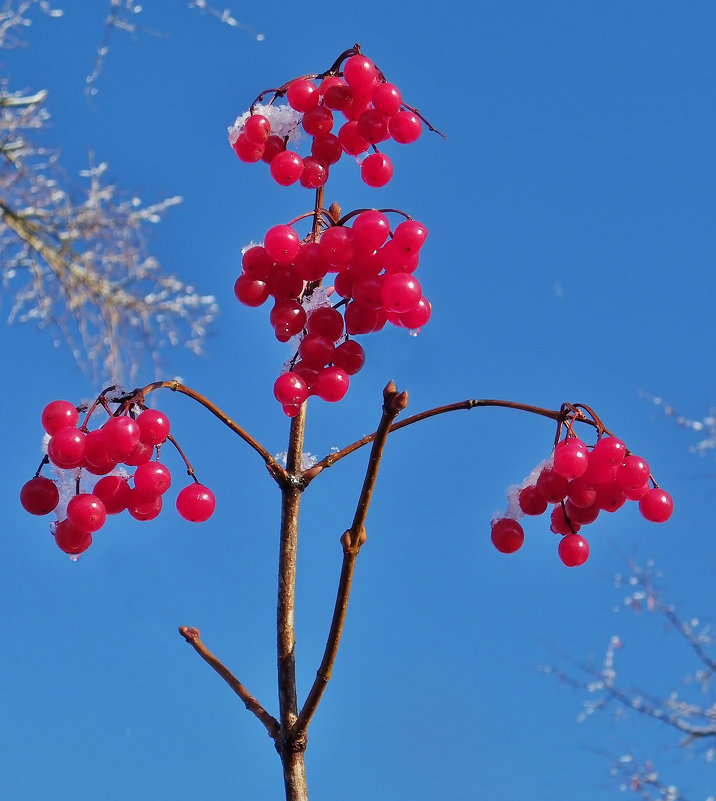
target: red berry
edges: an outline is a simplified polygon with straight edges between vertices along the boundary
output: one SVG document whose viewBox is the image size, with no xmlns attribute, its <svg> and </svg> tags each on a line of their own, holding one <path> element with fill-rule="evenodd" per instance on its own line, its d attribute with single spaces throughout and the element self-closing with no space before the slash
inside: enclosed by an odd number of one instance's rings
<svg viewBox="0 0 716 801">
<path fill-rule="evenodd" d="M 95 532 L 101 528 L 105 521 L 107 514 L 103 503 L 95 494 L 83 493 L 73 495 L 69 502 L 67 508 L 67 519 L 73 526 L 79 530 L 87 532 Z"/>
<path fill-rule="evenodd" d="M 216 505 L 213 493 L 206 487 L 197 482 L 182 489 L 179 493 L 176 500 L 176 508 L 181 517 L 190 522 L 205 522 L 213 513 Z"/>
<path fill-rule="evenodd" d="M 357 131 L 359 135 L 371 144 L 376 144 L 390 138 L 388 131 L 388 117 L 376 109 L 370 108 L 361 114 L 357 121 Z"/>
<path fill-rule="evenodd" d="M 584 473 L 588 465 L 589 453 L 585 444 L 578 437 L 570 437 L 558 443 L 555 449 L 553 471 L 571 480 L 580 476 Z"/>
<path fill-rule="evenodd" d="M 608 512 L 614 512 L 623 506 L 626 500 L 626 497 L 622 488 L 613 480 L 604 484 L 600 484 L 595 487 L 596 491 L 596 505 L 600 508 Z"/>
<path fill-rule="evenodd" d="M 140 441 L 151 446 L 163 443 L 167 438 L 170 432 L 170 423 L 166 415 L 160 411 L 155 409 L 147 409 L 140 413 L 136 420 L 140 430 Z"/>
<path fill-rule="evenodd" d="M 339 161 L 343 153 L 342 147 L 338 137 L 331 133 L 318 136 L 313 139 L 311 150 L 313 156 L 325 165 L 329 166 Z"/>
<path fill-rule="evenodd" d="M 131 491 L 127 480 L 119 476 L 114 475 L 104 477 L 98 481 L 93 490 L 93 494 L 103 502 L 107 514 L 111 515 L 120 513 L 126 509 L 130 499 L 130 495 Z"/>
<path fill-rule="evenodd" d="M 643 495 L 639 501 L 639 509 L 644 518 L 650 521 L 659 523 L 664 522 L 669 519 L 673 511 L 673 501 L 669 493 L 659 488 L 654 488 L 649 490 Z"/>
<path fill-rule="evenodd" d="M 41 417 L 42 426 L 47 433 L 51 435 L 55 434 L 60 429 L 66 427 L 74 428 L 77 424 L 78 420 L 78 412 L 74 405 L 65 400 L 55 400 L 45 406 L 42 412 Z"/>
<path fill-rule="evenodd" d="M 279 375 L 274 384 L 274 397 L 283 405 L 300 405 L 308 398 L 308 389 L 304 380 L 295 371 L 290 371 Z"/>
<path fill-rule="evenodd" d="M 537 480 L 536 485 L 537 490 L 544 499 L 550 503 L 557 503 L 563 500 L 567 494 L 569 484 L 568 479 L 560 475 L 553 470 L 547 467 L 542 470 Z"/>
<path fill-rule="evenodd" d="M 234 143 L 233 148 L 240 160 L 246 163 L 253 163 L 259 161 L 264 153 L 265 145 L 256 143 L 247 137 L 245 133 L 241 133 Z"/>
<path fill-rule="evenodd" d="M 495 548 L 502 553 L 508 554 L 516 552 L 524 543 L 524 532 L 521 525 L 515 520 L 508 518 L 503 518 L 492 522 L 491 539 Z"/>
<path fill-rule="evenodd" d="M 154 449 L 153 446 L 139 441 L 127 457 L 123 461 L 123 463 L 129 466 L 138 466 L 149 461 L 152 457 Z"/>
<path fill-rule="evenodd" d="M 263 246 L 254 246 L 249 248 L 243 253 L 242 260 L 242 264 L 243 272 L 252 279 L 265 281 L 271 273 L 274 267 L 274 262 L 268 254 Z"/>
<path fill-rule="evenodd" d="M 381 292 L 383 305 L 388 311 L 401 314 L 410 311 L 416 307 L 423 296 L 420 283 L 410 273 L 393 273 L 386 276 L 382 283 Z"/>
<path fill-rule="evenodd" d="M 353 255 L 353 230 L 340 225 L 334 225 L 324 231 L 319 242 L 319 252 L 322 259 L 333 268 L 348 264 Z"/>
<path fill-rule="evenodd" d="M 88 432 L 85 438 L 85 449 L 83 459 L 83 466 L 90 472 L 94 474 L 101 475 L 111 472 L 116 466 L 116 461 L 109 454 L 107 439 L 102 428 Z"/>
<path fill-rule="evenodd" d="M 396 315 L 399 324 L 404 327 L 413 330 L 418 330 L 429 321 L 431 314 L 431 304 L 422 296 L 416 307 L 411 310 Z"/>
<path fill-rule="evenodd" d="M 377 210 L 371 209 L 359 213 L 352 222 L 353 237 L 356 248 L 366 252 L 372 252 L 383 246 L 390 234 L 390 224 L 388 218 L 384 213 Z"/>
<path fill-rule="evenodd" d="M 312 242 L 307 242 L 302 244 L 296 257 L 293 264 L 296 274 L 304 281 L 314 281 L 321 280 L 327 273 L 330 265 L 321 258 L 318 243 Z"/>
<path fill-rule="evenodd" d="M 315 189 L 325 185 L 328 179 L 329 173 L 328 166 L 320 160 L 312 156 L 308 156 L 303 159 L 304 168 L 299 181 L 302 187 Z"/>
<path fill-rule="evenodd" d="M 257 307 L 263 304 L 268 298 L 270 294 L 268 286 L 264 280 L 252 279 L 249 275 L 242 273 L 237 279 L 234 285 L 234 293 L 238 301 L 247 306 L 252 307 Z"/>
<path fill-rule="evenodd" d="M 344 64 L 343 69 L 343 74 L 346 81 L 349 85 L 363 92 L 371 92 L 378 79 L 378 71 L 374 63 L 369 59 L 361 54 L 357 54 L 348 58 Z"/>
<path fill-rule="evenodd" d="M 617 484 L 623 489 L 634 489 L 643 486 L 649 478 L 650 474 L 650 470 L 647 462 L 637 455 L 631 454 L 624 458 L 619 467 L 615 477 Z"/>
<path fill-rule="evenodd" d="M 157 517 L 161 511 L 163 503 L 162 496 L 139 492 L 135 489 L 131 489 L 127 507 L 127 511 L 133 518 L 139 521 L 148 521 Z"/>
<path fill-rule="evenodd" d="M 388 83 L 378 83 L 375 87 L 373 92 L 372 99 L 373 106 L 387 116 L 390 117 L 398 112 L 402 103 L 402 97 L 400 92 L 394 84 Z"/>
<path fill-rule="evenodd" d="M 59 502 L 59 492 L 55 483 L 49 479 L 41 476 L 36 476 L 24 484 L 20 492 L 20 502 L 24 509 L 31 514 L 36 515 L 44 515 L 49 513 L 54 510 Z"/>
<path fill-rule="evenodd" d="M 288 225 L 276 225 L 267 231 L 265 236 L 264 247 L 268 255 L 274 262 L 280 266 L 286 266 L 290 265 L 297 254 L 300 246 L 300 238 L 295 229 Z"/>
<path fill-rule="evenodd" d="M 389 119 L 389 131 L 395 141 L 399 143 L 411 143 L 417 140 L 420 135 L 422 126 L 419 118 L 413 112 L 407 111 L 399 111 Z"/>
<path fill-rule="evenodd" d="M 316 395 L 324 400 L 328 402 L 336 402 L 341 400 L 345 395 L 348 389 L 349 383 L 349 376 L 346 371 L 336 366 L 327 367 L 320 371 L 313 383 L 312 388 L 312 394 Z"/>
<path fill-rule="evenodd" d="M 338 138 L 342 148 L 348 155 L 356 156 L 368 150 L 370 143 L 359 134 L 357 121 L 351 120 L 344 124 L 338 131 Z"/>
<path fill-rule="evenodd" d="M 604 436 L 595 445 L 590 455 L 590 461 L 600 464 L 620 465 L 626 455 L 626 447 L 622 441 L 615 437 L 611 436 Z"/>
<path fill-rule="evenodd" d="M 597 519 L 601 508 L 595 503 L 589 506 L 585 507 L 576 506 L 570 499 L 565 502 L 565 509 L 566 515 L 573 524 L 587 525 Z"/>
<path fill-rule="evenodd" d="M 251 114 L 244 123 L 244 130 L 243 132 L 250 141 L 260 145 L 263 145 L 271 133 L 271 126 L 269 120 L 261 114 Z"/>
<path fill-rule="evenodd" d="M 312 368 L 321 368 L 333 361 L 334 357 L 335 349 L 333 340 L 320 334 L 316 334 L 308 333 L 301 341 L 298 348 L 298 352 L 303 363 Z"/>
<path fill-rule="evenodd" d="M 561 535 L 568 535 L 576 532 L 581 528 L 581 524 L 569 516 L 565 511 L 560 502 L 552 509 L 550 529 L 553 533 Z"/>
<path fill-rule="evenodd" d="M 275 181 L 283 186 L 288 186 L 293 184 L 299 180 L 303 171 L 303 162 L 300 156 L 292 151 L 285 150 L 276 154 L 272 159 L 270 163 L 270 172 Z"/>
<path fill-rule="evenodd" d="M 51 438 L 48 444 L 48 457 L 56 466 L 66 469 L 78 467 L 82 464 L 85 447 L 85 436 L 82 431 L 71 427 L 65 427 L 59 429 Z"/>
<path fill-rule="evenodd" d="M 72 555 L 76 555 L 86 551 L 92 542 L 92 536 L 91 532 L 77 529 L 69 520 L 65 519 L 56 525 L 54 534 L 56 543 L 59 548 L 66 553 Z"/>
<path fill-rule="evenodd" d="M 286 150 L 286 143 L 283 138 L 276 135 L 270 135 L 266 141 L 260 159 L 266 163 L 271 164 L 276 155 Z"/>
<path fill-rule="evenodd" d="M 120 416 L 110 418 L 102 427 L 107 443 L 109 456 L 117 462 L 124 462 L 129 456 L 140 441 L 140 430 L 136 421 L 127 416 Z"/>
<path fill-rule="evenodd" d="M 376 152 L 366 157 L 361 164 L 361 177 L 366 184 L 372 187 L 381 187 L 387 184 L 390 180 L 393 174 L 393 167 L 389 158 L 384 153 Z"/>
<path fill-rule="evenodd" d="M 310 136 L 318 136 L 330 133 L 333 126 L 333 115 L 329 108 L 322 106 L 318 106 L 304 114 L 302 121 L 303 128 Z"/>
<path fill-rule="evenodd" d="M 564 564 L 569 567 L 579 566 L 585 563 L 589 555 L 589 546 L 586 540 L 581 536 L 577 534 L 567 534 L 560 542 L 558 548 L 559 557 Z"/>
<path fill-rule="evenodd" d="M 354 340 L 346 340 L 336 348 L 333 357 L 333 361 L 334 365 L 342 369 L 349 375 L 353 375 L 359 372 L 362 368 L 365 362 L 365 352 L 361 345 Z"/>
<path fill-rule="evenodd" d="M 299 333 L 303 328 L 306 322 L 306 312 L 298 301 L 290 299 L 277 300 L 270 314 L 270 322 L 274 329 L 276 337 L 279 341 L 286 342 L 293 336 Z"/>
<path fill-rule="evenodd" d="M 324 83 L 331 81 L 330 85 L 325 86 L 323 92 L 323 102 L 328 109 L 344 111 L 350 107 L 353 102 L 354 98 L 353 90 L 340 78 L 335 77 L 327 79 Z"/>
<path fill-rule="evenodd" d="M 292 266 L 280 267 L 277 266 L 270 277 L 267 284 L 269 292 L 277 299 L 290 299 L 297 300 L 303 288 L 303 282 Z"/>
<path fill-rule="evenodd" d="M 342 315 L 338 310 L 328 306 L 315 308 L 308 317 L 307 326 L 309 332 L 323 334 L 334 342 L 342 336 L 344 329 L 344 321 Z"/>
<path fill-rule="evenodd" d="M 289 85 L 286 94 L 286 98 L 289 105 L 298 112 L 306 112 L 316 107 L 320 98 L 318 87 L 310 79 L 295 79 Z"/>
<path fill-rule="evenodd" d="M 166 466 L 156 461 L 151 461 L 140 466 L 138 466 L 134 474 L 134 487 L 139 493 L 155 495 L 161 495 L 168 489 L 171 484 L 171 476 L 170 472 Z"/>
<path fill-rule="evenodd" d="M 547 501 L 540 495 L 535 486 L 527 486 L 521 490 L 518 497 L 518 502 L 521 510 L 525 515 L 535 516 L 543 514 L 546 510 L 547 506 Z"/>
</svg>

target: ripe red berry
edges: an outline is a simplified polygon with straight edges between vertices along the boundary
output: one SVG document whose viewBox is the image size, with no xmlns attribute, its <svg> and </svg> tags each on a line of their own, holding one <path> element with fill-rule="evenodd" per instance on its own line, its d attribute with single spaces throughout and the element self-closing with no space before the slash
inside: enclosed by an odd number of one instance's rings
<svg viewBox="0 0 716 801">
<path fill-rule="evenodd" d="M 582 508 L 586 508 L 595 503 L 597 494 L 594 486 L 585 481 L 583 477 L 573 479 L 569 482 L 568 493 L 568 497 L 575 506 Z"/>
<path fill-rule="evenodd" d="M 147 409 L 140 413 L 136 420 L 138 426 L 140 431 L 140 441 L 151 446 L 163 443 L 167 438 L 170 432 L 170 422 L 165 414 L 158 410 L 154 409 Z"/>
<path fill-rule="evenodd" d="M 171 475 L 169 469 L 164 465 L 159 462 L 153 461 L 149 462 L 137 467 L 134 474 L 134 487 L 139 493 L 155 495 L 161 495 L 171 486 Z"/>
<path fill-rule="evenodd" d="M 274 384 L 274 395 L 277 401 L 283 405 L 300 405 L 308 398 L 308 388 L 304 380 L 295 371 L 290 371 L 279 375 Z"/>
<path fill-rule="evenodd" d="M 305 131 L 312 136 L 318 136 L 330 133 L 333 126 L 333 115 L 329 108 L 322 106 L 317 107 L 305 113 L 302 120 L 302 124 Z"/>
<path fill-rule="evenodd" d="M 643 486 L 650 476 L 650 470 L 647 462 L 640 457 L 634 454 L 630 454 L 624 458 L 619 467 L 615 477 L 617 484 L 623 489 L 634 489 Z"/>
<path fill-rule="evenodd" d="M 600 464 L 620 465 L 626 454 L 626 447 L 622 441 L 615 437 L 611 436 L 604 436 L 595 445 L 590 455 L 590 461 Z"/>
<path fill-rule="evenodd" d="M 251 114 L 244 123 L 244 135 L 252 142 L 261 145 L 263 145 L 271 133 L 271 126 L 269 120 L 261 114 Z"/>
<path fill-rule="evenodd" d="M 311 80 L 305 79 L 295 79 L 289 85 L 286 94 L 287 103 L 298 112 L 306 112 L 316 107 L 320 98 L 318 87 Z"/>
<path fill-rule="evenodd" d="M 130 495 L 131 491 L 127 480 L 119 476 L 114 475 L 104 477 L 98 481 L 93 490 L 93 494 L 103 502 L 107 515 L 119 514 L 126 509 L 130 499 Z"/>
<path fill-rule="evenodd" d="M 299 155 L 292 151 L 284 150 L 275 155 L 270 162 L 270 174 L 279 185 L 286 186 L 292 185 L 298 181 L 303 171 L 303 161 Z"/>
<path fill-rule="evenodd" d="M 49 513 L 54 510 L 59 502 L 59 492 L 55 483 L 49 479 L 41 476 L 36 476 L 24 484 L 20 492 L 20 502 L 24 509 L 31 514 L 36 515 L 44 515 Z"/>
<path fill-rule="evenodd" d="M 78 467 L 82 464 L 85 447 L 85 435 L 78 429 L 70 427 L 65 427 L 57 430 L 48 443 L 48 457 L 56 466 L 66 469 Z"/>
<path fill-rule="evenodd" d="M 260 144 L 253 141 L 247 137 L 245 133 L 241 133 L 233 144 L 234 150 L 241 161 L 247 163 L 253 163 L 259 161 L 263 156 L 265 149 L 265 144 Z"/>
<path fill-rule="evenodd" d="M 322 259 L 328 264 L 335 268 L 345 265 L 350 261 L 353 255 L 353 230 L 340 225 L 334 225 L 324 231 L 319 242 L 319 253 Z"/>
<path fill-rule="evenodd" d="M 313 139 L 311 150 L 313 156 L 325 165 L 329 166 L 338 162 L 343 154 L 343 150 L 338 137 L 331 133 L 318 136 Z"/>
<path fill-rule="evenodd" d="M 345 395 L 348 389 L 350 379 L 348 373 L 336 365 L 322 369 L 315 379 L 312 386 L 312 394 L 316 395 L 324 400 L 328 402 L 336 402 L 341 400 Z"/>
<path fill-rule="evenodd" d="M 359 134 L 358 127 L 358 122 L 354 120 L 350 120 L 343 125 L 339 130 L 337 135 L 342 148 L 348 155 L 356 156 L 368 150 L 370 143 Z"/>
<path fill-rule="evenodd" d="M 299 180 L 302 187 L 316 189 L 326 184 L 329 176 L 329 170 L 327 165 L 317 158 L 312 156 L 308 156 L 303 159 L 304 168 Z"/>
<path fill-rule="evenodd" d="M 673 501 L 669 493 L 659 488 L 652 488 L 645 493 L 639 501 L 639 509 L 644 518 L 650 521 L 659 523 L 664 522 L 669 519 L 673 511 Z"/>
<path fill-rule="evenodd" d="M 570 437 L 556 444 L 554 455 L 554 471 L 570 480 L 583 475 L 588 465 L 589 453 L 585 444 L 578 437 Z"/>
<path fill-rule="evenodd" d="M 390 138 L 388 130 L 388 117 L 379 111 L 373 108 L 369 108 L 361 114 L 357 121 L 357 131 L 359 135 L 371 144 L 376 144 Z"/>
<path fill-rule="evenodd" d="M 564 564 L 569 567 L 579 566 L 585 563 L 589 555 L 589 546 L 586 540 L 581 536 L 577 534 L 568 534 L 561 539 L 558 548 L 559 557 Z"/>
<path fill-rule="evenodd" d="M 213 513 L 216 505 L 213 493 L 206 487 L 198 483 L 194 483 L 182 489 L 177 496 L 176 505 L 177 510 L 181 517 L 190 522 L 205 522 Z"/>
<path fill-rule="evenodd" d="M 83 466 L 90 472 L 97 475 L 103 475 L 110 472 L 116 467 L 116 460 L 112 459 L 109 453 L 107 439 L 104 431 L 101 428 L 87 433 L 85 437 L 85 447 L 83 459 Z"/>
<path fill-rule="evenodd" d="M 138 466 L 147 462 L 152 458 L 154 447 L 151 445 L 139 441 L 137 444 L 129 454 L 123 461 L 123 463 L 129 466 Z"/>
<path fill-rule="evenodd" d="M 395 141 L 399 143 L 411 143 L 415 141 L 419 138 L 421 132 L 422 126 L 420 119 L 413 112 L 407 111 L 399 111 L 389 119 L 389 131 Z"/>
<path fill-rule="evenodd" d="M 101 427 L 105 434 L 109 456 L 117 462 L 124 462 L 129 456 L 140 441 L 140 430 L 136 420 L 124 415 L 117 417 L 112 417 Z"/>
<path fill-rule="evenodd" d="M 330 265 L 323 260 L 320 255 L 318 243 L 312 242 L 306 242 L 300 247 L 297 255 L 294 260 L 293 266 L 296 273 L 303 281 L 316 281 L 324 278 L 328 271 Z"/>
<path fill-rule="evenodd" d="M 334 357 L 335 349 L 333 340 L 320 334 L 308 333 L 301 341 L 299 345 L 298 351 L 302 361 L 309 367 L 316 368 L 321 368 L 333 361 Z"/>
<path fill-rule="evenodd" d="M 508 554 L 516 552 L 524 543 L 524 532 L 521 525 L 515 520 L 510 518 L 502 518 L 492 522 L 491 535 L 491 539 L 495 548 L 502 553 Z"/>
<path fill-rule="evenodd" d="M 87 532 L 95 532 L 101 528 L 105 521 L 107 514 L 103 503 L 96 495 L 87 493 L 81 493 L 73 496 L 69 501 L 67 508 L 67 519 L 73 526 L 79 530 Z"/>
<path fill-rule="evenodd" d="M 560 475 L 548 467 L 542 470 L 537 480 L 536 485 L 537 490 L 544 499 L 550 503 L 557 503 L 563 500 L 567 494 L 569 484 L 568 479 Z"/>
<path fill-rule="evenodd" d="M 417 305 L 412 309 L 406 312 L 400 313 L 396 315 L 399 325 L 414 331 L 419 329 L 429 321 L 431 314 L 431 305 L 424 296 L 421 298 Z"/>
<path fill-rule="evenodd" d="M 66 427 L 74 428 L 77 424 L 78 420 L 78 412 L 74 405 L 67 401 L 61 400 L 55 400 L 46 405 L 43 410 L 41 416 L 41 420 L 43 428 L 48 434 L 53 435 L 60 429 Z"/>
<path fill-rule="evenodd" d="M 77 555 L 87 550 L 92 542 L 92 536 L 91 532 L 77 529 L 69 520 L 66 519 L 57 523 L 54 534 L 56 543 L 61 550 L 70 555 Z"/>
<path fill-rule="evenodd" d="M 623 506 L 626 500 L 626 496 L 622 488 L 613 480 L 604 484 L 600 484 L 595 487 L 596 491 L 596 504 L 599 508 L 609 512 L 614 512 Z"/>
<path fill-rule="evenodd" d="M 402 101 L 401 93 L 395 85 L 390 83 L 378 83 L 375 87 L 373 92 L 372 99 L 373 106 L 387 116 L 390 117 L 399 112 Z"/>
<path fill-rule="evenodd" d="M 288 225 L 276 225 L 269 229 L 265 236 L 264 247 L 269 257 L 277 264 L 281 266 L 286 266 L 290 265 L 297 254 L 300 246 L 300 237 L 294 228 Z"/>
<path fill-rule="evenodd" d="M 335 342 L 343 334 L 344 328 L 344 321 L 342 315 L 338 310 L 328 306 L 315 308 L 308 317 L 307 324 L 308 331 L 311 333 L 319 333 L 324 335 Z"/>
<path fill-rule="evenodd" d="M 383 305 L 389 312 L 400 313 L 408 312 L 416 307 L 423 296 L 421 285 L 411 274 L 399 272 L 386 275 L 382 282 L 381 293 Z"/>
<path fill-rule="evenodd" d="M 518 502 L 521 510 L 525 515 L 536 516 L 543 514 L 546 510 L 548 504 L 546 500 L 540 495 L 535 486 L 526 486 L 520 492 L 518 498 Z"/>
<path fill-rule="evenodd" d="M 264 280 L 252 279 L 249 275 L 242 273 L 237 279 L 234 285 L 234 294 L 238 301 L 247 306 L 255 308 L 263 304 L 268 298 L 270 294 L 268 285 Z"/>
<path fill-rule="evenodd" d="M 276 302 L 270 314 L 270 322 L 274 329 L 276 337 L 279 341 L 286 342 L 293 336 L 299 333 L 303 328 L 306 322 L 306 312 L 298 301 L 290 299 L 281 299 Z"/>
<path fill-rule="evenodd" d="M 354 340 L 350 339 L 345 341 L 335 349 L 333 356 L 333 361 L 334 365 L 342 369 L 349 375 L 353 375 L 359 372 L 362 368 L 365 362 L 365 352 L 361 345 Z"/>
<path fill-rule="evenodd" d="M 550 519 L 550 529 L 553 533 L 561 535 L 568 535 L 576 532 L 581 528 L 581 524 L 569 516 L 566 512 L 561 503 L 557 503 L 553 508 Z"/>
<path fill-rule="evenodd" d="M 260 158 L 266 163 L 271 164 L 276 155 L 286 150 L 286 143 L 283 138 L 276 135 L 271 135 L 267 139 L 263 148 L 263 152 Z"/>
<path fill-rule="evenodd" d="M 372 187 L 381 187 L 387 184 L 390 180 L 393 174 L 393 167 L 389 158 L 384 153 L 376 152 L 366 157 L 361 164 L 361 177 L 366 184 Z"/>
<path fill-rule="evenodd" d="M 596 502 L 589 506 L 581 507 L 574 504 L 570 499 L 565 502 L 565 509 L 566 515 L 573 524 L 586 525 L 593 522 L 597 519 L 600 509 Z"/>
<path fill-rule="evenodd" d="M 156 518 L 161 511 L 163 503 L 162 496 L 139 492 L 135 489 L 131 489 L 127 507 L 128 514 L 138 521 L 147 521 Z"/>
<path fill-rule="evenodd" d="M 378 79 L 378 71 L 374 63 L 370 59 L 360 54 L 350 56 L 343 65 L 343 74 L 346 81 L 349 85 L 363 92 L 371 92 Z"/>
<path fill-rule="evenodd" d="M 372 252 L 383 246 L 390 234 L 390 224 L 388 218 L 384 213 L 377 210 L 371 209 L 359 213 L 352 222 L 353 237 L 356 248 L 363 252 Z"/>
</svg>

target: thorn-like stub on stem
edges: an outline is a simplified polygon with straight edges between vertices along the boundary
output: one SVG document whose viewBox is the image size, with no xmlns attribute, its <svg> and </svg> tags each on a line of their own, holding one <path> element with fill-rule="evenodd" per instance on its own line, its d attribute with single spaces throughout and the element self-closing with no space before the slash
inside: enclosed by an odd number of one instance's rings
<svg viewBox="0 0 716 801">
<path fill-rule="evenodd" d="M 317 465 L 303 472 L 303 478 L 306 484 L 307 484 L 317 476 L 324 469 L 324 465 Z"/>
<path fill-rule="evenodd" d="M 341 216 L 341 208 L 339 204 L 335 202 L 332 202 L 328 210 L 328 214 L 332 221 L 336 223 L 340 220 Z"/>
<path fill-rule="evenodd" d="M 188 643 L 192 643 L 200 638 L 200 631 L 196 628 L 190 627 L 184 626 L 180 626 L 178 630 L 181 635 Z"/>
</svg>

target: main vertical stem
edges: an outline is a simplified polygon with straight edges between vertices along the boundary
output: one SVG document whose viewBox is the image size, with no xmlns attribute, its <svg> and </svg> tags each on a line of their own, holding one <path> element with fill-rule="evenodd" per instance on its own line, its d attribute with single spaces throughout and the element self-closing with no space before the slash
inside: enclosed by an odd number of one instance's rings
<svg viewBox="0 0 716 801">
<path fill-rule="evenodd" d="M 289 481 L 282 489 L 282 501 L 277 604 L 277 652 L 278 686 L 281 732 L 276 744 L 283 766 L 286 801 L 307 801 L 308 797 L 304 761 L 305 737 L 298 740 L 293 735 L 292 729 L 298 716 L 298 708 L 295 669 L 295 631 L 294 624 L 296 563 L 298 539 L 298 524 L 299 508 L 302 485 L 302 457 L 306 408 L 304 403 L 298 415 L 292 419 L 286 465 Z"/>
</svg>

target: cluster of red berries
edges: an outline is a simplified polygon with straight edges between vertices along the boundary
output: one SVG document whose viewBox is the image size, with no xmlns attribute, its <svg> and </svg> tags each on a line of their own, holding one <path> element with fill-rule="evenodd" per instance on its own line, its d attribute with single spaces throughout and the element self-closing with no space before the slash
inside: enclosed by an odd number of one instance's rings
<svg viewBox="0 0 716 801">
<path fill-rule="evenodd" d="M 562 536 L 558 549 L 560 560 L 569 567 L 583 564 L 589 556 L 589 544 L 579 532 L 581 527 L 595 521 L 600 511 L 615 512 L 628 500 L 637 501 L 642 516 L 651 522 L 665 522 L 672 515 L 673 503 L 669 494 L 655 485 L 650 487 L 650 468 L 644 459 L 629 452 L 622 441 L 612 436 L 602 436 L 591 450 L 582 440 L 572 435 L 559 442 L 555 448 L 553 458 L 531 476 L 515 493 L 516 508 L 509 509 L 507 515 L 492 522 L 492 542 L 499 551 L 509 554 L 517 551 L 524 543 L 524 532 L 516 517 L 523 515 L 539 516 L 552 504 L 550 531 Z"/>
<path fill-rule="evenodd" d="M 49 437 L 46 459 L 60 471 L 73 471 L 68 477 L 76 489 L 63 510 L 57 482 L 38 474 L 25 483 L 20 492 L 20 501 L 25 510 L 34 515 L 45 515 L 57 510 L 58 520 L 53 531 L 58 548 L 74 556 L 85 551 L 92 542 L 92 535 L 102 527 L 108 515 L 118 514 L 125 510 L 136 520 L 149 520 L 157 517 L 162 508 L 162 497 L 171 484 L 171 476 L 167 466 L 152 458 L 169 436 L 170 424 L 165 414 L 153 409 L 144 409 L 135 418 L 125 414 L 111 416 L 99 429 L 87 430 L 86 423 L 78 428 L 79 416 L 78 409 L 68 401 L 56 400 L 47 405 L 42 412 L 42 426 Z M 206 487 L 194 482 L 180 491 L 176 500 L 176 508 L 181 517 L 192 522 L 203 522 L 211 516 L 215 507 L 214 495 Z M 102 476 L 94 485 L 91 492 L 81 492 L 82 483 L 92 484 L 91 476 Z M 122 466 L 134 469 L 130 477 Z"/>
<path fill-rule="evenodd" d="M 360 167 L 362 180 L 369 186 L 380 187 L 388 183 L 393 174 L 393 167 L 389 158 L 377 150 L 377 144 L 390 139 L 402 144 L 414 142 L 420 135 L 423 126 L 417 112 L 404 104 L 399 88 L 388 82 L 372 61 L 357 52 L 346 59 L 342 73 L 328 72 L 317 85 L 312 76 L 294 79 L 274 93 L 274 99 L 285 95 L 289 107 L 295 114 L 294 127 L 299 125 L 312 138 L 310 155 L 301 156 L 296 152 L 287 149 L 286 114 L 279 111 L 283 106 L 253 106 L 250 113 L 239 118 L 229 132 L 230 142 L 239 158 L 245 162 L 263 161 L 269 164 L 272 177 L 279 185 L 287 186 L 298 182 L 306 188 L 319 188 L 326 183 L 330 166 L 338 162 L 344 153 L 359 158 L 371 148 L 375 151 L 361 160 Z M 334 112 L 340 112 L 347 121 L 334 132 L 335 125 Z M 272 126 L 272 116 L 277 118 Z"/>
<path fill-rule="evenodd" d="M 391 231 L 389 219 L 384 212 L 372 209 L 356 212 L 351 225 L 334 224 L 324 230 L 317 242 L 310 236 L 303 242 L 292 225 L 276 225 L 266 233 L 264 243 L 247 249 L 242 258 L 242 273 L 235 282 L 234 291 L 238 300 L 248 306 L 259 307 L 270 297 L 275 301 L 269 317 L 277 339 L 284 343 L 295 336 L 302 336 L 289 373 L 283 373 L 276 381 L 274 393 L 288 415 L 293 417 L 310 394 L 328 401 L 339 401 L 346 393 L 350 377 L 361 369 L 365 360 L 364 348 L 348 337 L 382 330 L 386 322 L 415 331 L 428 321 L 432 309 L 413 273 L 418 265 L 419 253 L 428 233 L 423 224 L 407 218 Z M 331 292 L 343 298 L 336 306 L 316 305 L 315 289 L 328 273 L 336 273 Z"/>
</svg>

